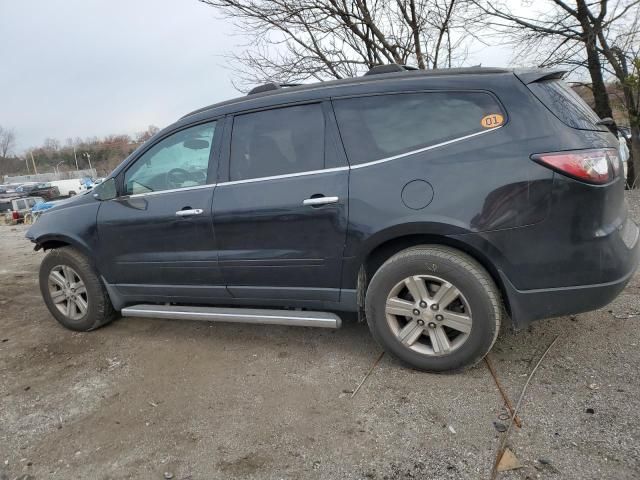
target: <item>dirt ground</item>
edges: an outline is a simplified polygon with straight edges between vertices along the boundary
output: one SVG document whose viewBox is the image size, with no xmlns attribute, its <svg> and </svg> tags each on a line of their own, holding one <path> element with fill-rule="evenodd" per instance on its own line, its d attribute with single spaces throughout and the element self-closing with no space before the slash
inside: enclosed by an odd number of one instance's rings
<svg viewBox="0 0 640 480">
<path fill-rule="evenodd" d="M 341 330 L 253 326 L 149 319 L 123 319 L 89 334 L 69 332 L 57 324 L 45 308 L 37 288 L 37 269 L 42 258 L 24 238 L 25 227 L 2 226 L 0 236 L 0 479 L 118 479 L 122 478 L 177 479 L 406 479 L 417 478 L 488 479 L 501 437 L 494 423 L 506 423 L 503 402 L 485 363 L 458 375 L 430 375 L 406 369 L 385 355 L 354 399 L 351 394 L 381 352 L 364 326 L 347 317 Z M 532 380 L 521 410 L 522 428 L 513 430 L 508 444 L 524 467 L 498 475 L 502 479 L 551 478 L 573 479 L 640 478 L 640 317 L 628 316 L 640 312 L 640 276 L 635 277 L 614 304 L 595 312 L 534 323 L 528 330 L 516 333 L 504 327 L 490 357 L 507 393 L 515 403 L 533 365 L 557 335 L 559 339 Z M 640 195 L 629 197 L 635 221 L 640 220 Z"/>
</svg>

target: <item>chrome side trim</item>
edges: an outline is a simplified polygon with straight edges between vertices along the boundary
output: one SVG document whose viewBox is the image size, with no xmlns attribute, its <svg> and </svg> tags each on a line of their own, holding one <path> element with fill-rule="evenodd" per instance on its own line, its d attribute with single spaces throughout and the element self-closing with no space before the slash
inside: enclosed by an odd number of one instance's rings
<svg viewBox="0 0 640 480">
<path fill-rule="evenodd" d="M 223 186 L 258 182 L 270 180 L 274 180 L 288 178 L 311 175 L 341 171 L 348 170 L 349 168 L 347 165 L 342 167 L 337 167 L 328 169 L 316 170 L 286 174 L 248 179 L 224 182 L 218 183 L 217 186 Z"/>
<path fill-rule="evenodd" d="M 208 188 L 212 188 L 216 186 L 216 184 L 206 184 L 202 185 L 162 190 L 142 193 L 119 197 L 117 198 L 137 198 L 149 196 L 153 196 L 167 193 L 171 193 L 185 191 L 196 190 Z"/>
<path fill-rule="evenodd" d="M 437 144 L 425 147 L 400 154 L 373 161 L 351 166 L 338 167 L 329 169 L 308 171 L 281 175 L 242 180 L 223 182 L 216 184 L 219 186 L 231 185 L 263 181 L 310 175 L 356 169 L 362 168 L 390 161 L 420 153 L 461 141 L 481 135 L 493 132 L 503 127 L 501 126 L 478 132 Z"/>
<path fill-rule="evenodd" d="M 450 140 L 437 144 L 425 147 L 382 159 L 351 166 L 350 169 L 357 169 L 366 167 L 390 161 L 430 150 L 468 139 L 495 131 L 503 127 L 501 126 L 486 130 L 485 130 Z"/>
<path fill-rule="evenodd" d="M 314 327 L 327 328 L 340 328 L 342 319 L 333 313 L 323 312 L 264 309 L 227 308 L 190 306 L 162 305 L 148 305 L 142 304 L 123 308 L 121 312 L 122 316 L 131 317 L 193 320 L 218 321 L 236 323 Z"/>
<path fill-rule="evenodd" d="M 200 189 L 218 186 L 225 186 L 274 180 L 327 173 L 364 168 L 370 166 L 379 164 L 420 153 L 462 141 L 498 130 L 505 125 L 502 125 L 494 128 L 485 130 L 443 142 L 389 157 L 356 165 L 331 168 L 271 176 L 232 181 L 222 182 L 215 184 L 210 184 L 144 193 L 130 195 L 129 198 L 133 198 L 156 195 L 167 193 Z"/>
</svg>

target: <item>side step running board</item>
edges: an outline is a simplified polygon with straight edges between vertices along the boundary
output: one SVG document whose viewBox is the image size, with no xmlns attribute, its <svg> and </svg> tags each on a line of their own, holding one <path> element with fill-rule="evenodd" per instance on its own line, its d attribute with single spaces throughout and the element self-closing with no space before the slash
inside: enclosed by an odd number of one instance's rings
<svg viewBox="0 0 640 480">
<path fill-rule="evenodd" d="M 342 320 L 334 313 L 307 311 L 263 309 L 226 308 L 194 306 L 156 305 L 143 304 L 122 308 L 121 315 L 127 317 L 137 317 L 213 321 L 241 323 L 332 328 L 339 328 Z"/>
</svg>

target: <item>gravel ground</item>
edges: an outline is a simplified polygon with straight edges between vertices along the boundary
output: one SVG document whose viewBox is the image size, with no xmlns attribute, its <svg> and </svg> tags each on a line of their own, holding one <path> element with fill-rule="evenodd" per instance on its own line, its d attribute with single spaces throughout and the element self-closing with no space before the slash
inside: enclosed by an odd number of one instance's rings
<svg viewBox="0 0 640 480">
<path fill-rule="evenodd" d="M 164 478 L 165 472 L 177 479 L 397 479 L 414 478 L 488 479 L 501 437 L 495 426 L 505 414 L 502 400 L 484 363 L 459 375 L 431 375 L 408 370 L 385 356 L 353 400 L 350 395 L 381 352 L 362 325 L 347 317 L 340 331 L 144 319 L 123 319 L 90 334 L 73 333 L 57 325 L 44 306 L 37 288 L 37 268 L 42 258 L 23 238 L 25 227 L 0 227 L 0 320 L 0 478 L 72 479 Z M 515 333 L 504 327 L 490 357 L 505 389 L 515 404 L 532 366 L 557 335 L 559 339 L 532 380 L 521 411 L 523 427 L 512 432 L 508 444 L 524 467 L 498 475 L 502 479 L 550 478 L 567 479 L 640 478 L 640 352 L 640 317 L 621 318 L 640 311 L 640 277 L 636 275 L 621 296 L 610 306 L 595 312 L 534 323 L 527 331 Z M 629 196 L 631 214 L 640 222 L 640 194 Z"/>
</svg>

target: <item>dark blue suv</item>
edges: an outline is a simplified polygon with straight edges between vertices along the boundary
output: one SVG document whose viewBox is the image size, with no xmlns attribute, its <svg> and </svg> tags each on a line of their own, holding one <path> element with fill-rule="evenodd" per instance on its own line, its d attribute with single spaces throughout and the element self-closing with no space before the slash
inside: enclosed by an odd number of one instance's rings
<svg viewBox="0 0 640 480">
<path fill-rule="evenodd" d="M 508 317 L 516 328 L 534 320 L 595 309 L 609 303 L 625 286 L 639 262 L 638 228 L 627 216 L 622 168 L 617 141 L 597 115 L 561 80 L 562 71 L 518 71 L 484 68 L 420 71 L 384 66 L 361 78 L 298 86 L 267 84 L 253 90 L 249 95 L 192 112 L 144 143 L 91 192 L 60 204 L 45 213 L 26 235 L 38 248 L 50 251 L 41 264 L 40 287 L 47 306 L 57 321 L 74 330 L 92 330 L 121 315 L 334 327 L 341 325 L 337 312 L 351 310 L 367 321 L 374 338 L 388 351 L 414 368 L 449 372 L 475 363 L 491 349 L 502 321 Z"/>
</svg>

